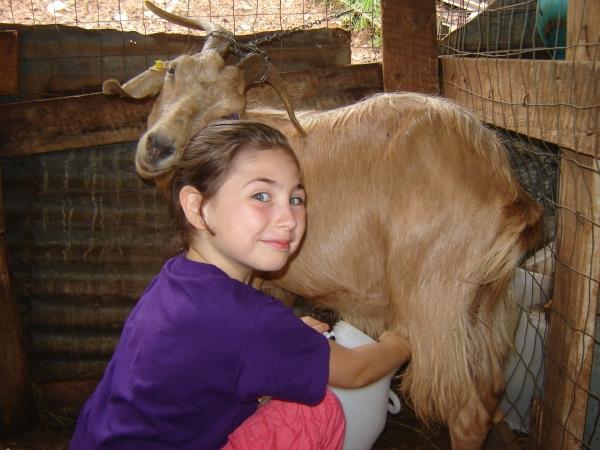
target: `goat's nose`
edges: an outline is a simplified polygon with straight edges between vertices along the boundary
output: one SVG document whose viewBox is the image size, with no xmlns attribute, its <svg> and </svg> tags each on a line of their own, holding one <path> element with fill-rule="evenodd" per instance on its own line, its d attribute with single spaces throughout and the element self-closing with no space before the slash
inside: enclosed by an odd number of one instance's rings
<svg viewBox="0 0 600 450">
<path fill-rule="evenodd" d="M 165 159 L 170 156 L 175 152 L 175 144 L 172 140 L 165 136 L 161 134 L 157 133 L 150 133 L 147 138 L 147 145 L 148 155 L 151 162 L 156 162 Z"/>
</svg>

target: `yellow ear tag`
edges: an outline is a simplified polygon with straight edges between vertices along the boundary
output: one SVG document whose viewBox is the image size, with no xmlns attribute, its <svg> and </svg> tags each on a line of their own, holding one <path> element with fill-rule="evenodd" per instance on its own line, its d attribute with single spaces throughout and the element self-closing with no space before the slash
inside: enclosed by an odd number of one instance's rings
<svg viewBox="0 0 600 450">
<path fill-rule="evenodd" d="M 164 71 L 166 67 L 165 63 L 163 60 L 157 59 L 155 62 L 154 66 L 150 67 L 150 70 L 157 71 Z"/>
</svg>

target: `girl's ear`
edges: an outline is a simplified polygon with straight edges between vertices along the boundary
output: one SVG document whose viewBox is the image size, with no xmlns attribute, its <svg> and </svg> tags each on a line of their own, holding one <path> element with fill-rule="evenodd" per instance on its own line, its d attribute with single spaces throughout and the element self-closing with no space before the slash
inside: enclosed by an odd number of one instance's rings
<svg viewBox="0 0 600 450">
<path fill-rule="evenodd" d="M 188 222 L 195 228 L 199 230 L 206 230 L 207 228 L 202 216 L 201 211 L 203 196 L 196 188 L 186 185 L 181 190 L 179 194 L 179 200 L 183 211 Z"/>
</svg>

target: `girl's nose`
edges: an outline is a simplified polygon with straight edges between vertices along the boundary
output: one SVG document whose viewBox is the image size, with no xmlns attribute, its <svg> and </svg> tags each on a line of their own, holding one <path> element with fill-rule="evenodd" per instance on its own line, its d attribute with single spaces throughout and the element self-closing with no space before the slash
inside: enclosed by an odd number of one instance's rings
<svg viewBox="0 0 600 450">
<path fill-rule="evenodd" d="M 291 230 L 296 228 L 298 222 L 295 214 L 290 204 L 286 202 L 286 203 L 281 205 L 278 209 L 277 220 L 277 226 Z"/>
</svg>

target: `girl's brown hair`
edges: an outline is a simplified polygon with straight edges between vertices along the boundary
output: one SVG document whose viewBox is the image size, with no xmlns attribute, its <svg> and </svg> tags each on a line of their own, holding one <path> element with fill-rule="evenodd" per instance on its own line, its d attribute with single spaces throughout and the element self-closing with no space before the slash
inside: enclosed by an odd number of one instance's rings
<svg viewBox="0 0 600 450">
<path fill-rule="evenodd" d="M 203 195 L 203 203 L 212 198 L 223 184 L 239 158 L 243 154 L 265 150 L 278 149 L 283 151 L 291 157 L 300 171 L 300 166 L 297 158 L 286 137 L 279 131 L 265 124 L 241 120 L 232 121 L 228 120 L 213 123 L 204 128 L 193 137 L 184 150 L 180 160 L 174 166 L 174 174 L 171 186 L 171 208 L 175 217 L 178 235 L 176 245 L 178 249 L 188 249 L 193 227 L 188 223 L 179 201 L 179 195 L 182 188 L 187 185 L 194 187 Z M 201 206 L 198 214 L 202 215 Z"/>
</svg>

